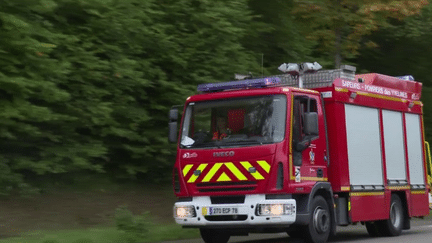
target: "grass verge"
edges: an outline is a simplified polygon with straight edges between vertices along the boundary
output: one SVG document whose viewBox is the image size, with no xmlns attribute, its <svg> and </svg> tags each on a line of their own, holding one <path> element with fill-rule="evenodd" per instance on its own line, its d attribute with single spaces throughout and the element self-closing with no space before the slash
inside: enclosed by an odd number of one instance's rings
<svg viewBox="0 0 432 243">
<path fill-rule="evenodd" d="M 1 240 L 0 243 L 126 243 L 130 241 L 126 232 L 121 231 L 114 227 L 105 227 L 103 228 L 93 228 L 78 230 L 41 231 L 35 231 L 26 233 L 19 237 L 13 237 Z M 149 227 L 149 230 L 139 242 L 156 242 L 195 238 L 199 238 L 199 231 L 196 229 L 182 229 L 181 226 L 174 224 L 168 225 L 153 225 Z"/>
<path fill-rule="evenodd" d="M 136 243 L 157 242 L 186 239 L 198 238 L 200 237 L 198 229 L 184 229 L 180 226 L 176 224 L 169 224 L 165 225 L 157 224 L 152 224 L 145 229 L 149 230 L 138 239 L 136 238 L 131 238 L 127 232 L 119 230 L 115 227 L 101 227 L 76 230 L 41 231 L 36 231 L 28 232 L 19 237 L 13 237 L 1 240 L 0 243 Z M 414 221 L 431 220 L 432 218 L 432 210 L 431 214 L 423 219 L 414 218 Z"/>
</svg>

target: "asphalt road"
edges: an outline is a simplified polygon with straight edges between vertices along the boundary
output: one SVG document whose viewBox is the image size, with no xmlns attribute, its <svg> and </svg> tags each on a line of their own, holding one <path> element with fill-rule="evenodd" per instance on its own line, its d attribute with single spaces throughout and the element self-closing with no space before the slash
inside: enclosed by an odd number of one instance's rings
<svg viewBox="0 0 432 243">
<path fill-rule="evenodd" d="M 411 223 L 411 229 L 403 231 L 402 235 L 395 237 L 383 237 L 373 238 L 368 235 L 365 226 L 360 224 L 352 226 L 342 227 L 338 227 L 336 238 L 330 242 L 337 242 L 376 243 L 380 243 L 389 242 L 394 243 L 398 242 L 403 243 L 409 242 L 410 243 L 432 243 L 432 220 L 413 220 Z M 251 234 L 248 236 L 239 236 L 231 237 L 229 243 L 280 243 L 284 242 L 295 243 L 299 243 L 303 242 L 302 240 L 289 238 L 286 233 L 281 233 L 277 234 Z M 164 243 L 203 243 L 202 239 L 188 239 L 190 240 L 172 241 L 162 242 Z"/>
</svg>

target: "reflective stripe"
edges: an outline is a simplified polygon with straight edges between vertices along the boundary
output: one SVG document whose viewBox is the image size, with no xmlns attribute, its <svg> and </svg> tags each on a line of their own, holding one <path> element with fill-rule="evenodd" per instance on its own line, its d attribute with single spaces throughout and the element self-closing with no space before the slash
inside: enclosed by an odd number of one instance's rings
<svg viewBox="0 0 432 243">
<path fill-rule="evenodd" d="M 187 174 L 193 166 L 192 164 L 190 164 L 186 165 L 183 169 L 183 176 L 186 176 Z"/>
<path fill-rule="evenodd" d="M 197 175 L 193 174 L 188 181 L 188 183 L 194 183 L 199 176 L 200 175 Z M 202 164 L 198 167 L 197 171 L 198 170 L 202 172 L 205 168 L 208 165 L 206 164 Z"/>
<path fill-rule="evenodd" d="M 403 102 L 405 103 L 406 101 L 400 98 L 386 96 L 372 93 L 368 93 L 360 91 L 358 91 L 357 94 L 360 95 L 361 95 L 374 98 L 384 99 L 394 101 Z"/>
<path fill-rule="evenodd" d="M 249 173 L 257 180 L 261 180 L 265 178 L 257 171 L 253 173 Z M 244 168 L 248 171 L 250 170 L 248 169 L 252 167 L 252 166 L 249 162 L 245 161 L 241 162 L 240 162 Z"/>
<path fill-rule="evenodd" d="M 218 181 L 231 181 L 231 179 L 227 176 L 225 172 L 223 172 L 219 177 L 217 180 Z"/>
<path fill-rule="evenodd" d="M 267 172 L 268 174 L 270 170 L 270 165 L 265 161 L 264 160 L 260 160 L 256 162 Z"/>
<path fill-rule="evenodd" d="M 411 191 L 411 194 L 426 194 L 426 191 Z"/>
<path fill-rule="evenodd" d="M 225 163 L 225 164 L 232 173 L 236 176 L 238 180 L 247 180 L 247 179 L 239 170 L 232 162 L 229 162 Z"/>
<path fill-rule="evenodd" d="M 410 186 L 388 186 L 387 189 L 392 190 L 399 190 L 410 189 Z"/>
<path fill-rule="evenodd" d="M 341 92 L 349 92 L 349 90 L 347 89 L 336 87 L 335 90 Z"/>
<path fill-rule="evenodd" d="M 384 194 L 384 192 L 354 192 L 350 193 L 350 196 L 383 196 Z"/>
<path fill-rule="evenodd" d="M 295 173 L 295 169 L 293 165 L 293 161 L 292 154 L 290 154 L 289 157 L 289 165 L 290 170 L 289 175 L 290 173 L 290 179 L 292 180 L 296 180 Z"/>
<path fill-rule="evenodd" d="M 214 164 L 210 171 L 207 174 L 202 181 L 203 182 L 207 182 L 211 180 L 211 179 L 214 175 L 219 169 L 222 165 L 224 163 L 217 163 L 215 164 Z"/>
<path fill-rule="evenodd" d="M 219 170 L 224 164 L 230 172 L 240 181 L 247 181 L 248 177 L 242 172 L 239 169 L 233 162 L 219 162 L 210 166 L 212 167 L 200 182 L 209 182 Z M 264 160 L 256 161 L 262 169 L 267 173 L 269 173 L 271 168 L 270 164 Z M 234 177 L 232 178 L 225 173 L 222 173 L 216 181 L 233 181 Z M 186 177 L 186 175 L 190 173 L 194 165 L 192 164 L 187 164 L 183 169 L 183 176 Z M 257 180 L 261 180 L 265 179 L 264 176 L 257 171 L 253 173 L 249 173 Z M 192 174 L 187 182 L 188 183 L 194 183 L 198 178 L 202 174 L 198 175 Z M 243 167 L 248 171 L 252 166 L 248 161 L 240 162 Z M 207 167 L 208 163 L 204 164 L 200 164 L 196 170 L 202 171 Z"/>
<path fill-rule="evenodd" d="M 314 177 L 301 177 L 301 180 L 317 181 L 327 181 L 328 179 L 329 178 Z"/>
</svg>

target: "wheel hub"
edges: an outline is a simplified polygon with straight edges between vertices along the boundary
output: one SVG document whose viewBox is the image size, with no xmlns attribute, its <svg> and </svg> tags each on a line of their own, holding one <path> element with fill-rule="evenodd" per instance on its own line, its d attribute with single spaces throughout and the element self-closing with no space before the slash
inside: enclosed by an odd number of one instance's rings
<svg viewBox="0 0 432 243">
<path fill-rule="evenodd" d="M 330 217 L 329 213 L 321 208 L 317 208 L 316 210 L 315 208 L 313 222 L 315 228 L 318 233 L 323 233 L 329 230 L 330 226 Z"/>
<path fill-rule="evenodd" d="M 390 214 L 390 218 L 391 222 L 394 227 L 398 227 L 400 225 L 401 217 L 400 212 L 397 208 L 397 207 L 394 202 L 391 206 Z"/>
</svg>

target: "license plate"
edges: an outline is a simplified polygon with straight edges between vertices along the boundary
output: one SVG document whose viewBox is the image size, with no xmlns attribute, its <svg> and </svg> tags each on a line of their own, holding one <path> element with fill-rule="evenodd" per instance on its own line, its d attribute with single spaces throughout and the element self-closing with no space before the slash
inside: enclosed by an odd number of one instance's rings
<svg viewBox="0 0 432 243">
<path fill-rule="evenodd" d="M 202 215 L 206 216 L 207 215 L 233 215 L 238 214 L 238 208 L 236 207 L 203 207 L 202 210 Z"/>
</svg>

